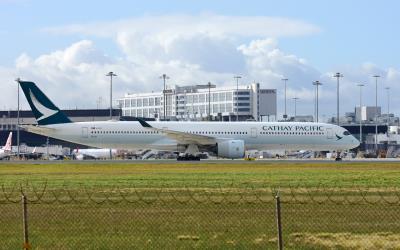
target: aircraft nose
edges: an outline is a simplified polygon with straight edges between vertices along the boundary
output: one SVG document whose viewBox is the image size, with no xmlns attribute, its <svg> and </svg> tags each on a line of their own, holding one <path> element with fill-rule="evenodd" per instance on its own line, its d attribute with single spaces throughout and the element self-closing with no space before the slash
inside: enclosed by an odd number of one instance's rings
<svg viewBox="0 0 400 250">
<path fill-rule="evenodd" d="M 352 135 L 351 143 L 353 148 L 355 148 L 359 146 L 360 144 L 359 140 L 357 139 L 353 136 Z"/>
</svg>

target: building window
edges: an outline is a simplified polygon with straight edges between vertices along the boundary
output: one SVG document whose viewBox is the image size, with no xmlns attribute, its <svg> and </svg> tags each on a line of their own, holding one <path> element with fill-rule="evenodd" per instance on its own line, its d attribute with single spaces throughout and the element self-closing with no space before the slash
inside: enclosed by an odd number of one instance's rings
<svg viewBox="0 0 400 250">
<path fill-rule="evenodd" d="M 155 106 L 160 106 L 161 104 L 161 98 L 160 97 L 156 97 L 155 100 Z"/>
<path fill-rule="evenodd" d="M 233 99 L 233 95 L 232 92 L 227 92 L 226 95 L 226 99 L 227 101 L 231 101 Z"/>
<path fill-rule="evenodd" d="M 219 107 L 219 112 L 222 112 L 220 113 L 225 112 L 225 104 L 220 104 Z"/>
<path fill-rule="evenodd" d="M 212 96 L 212 100 L 210 101 L 214 102 L 217 102 L 218 100 L 218 93 L 213 93 Z"/>
<path fill-rule="evenodd" d="M 154 98 L 149 98 L 149 106 L 154 106 L 155 100 L 154 102 Z"/>
<path fill-rule="evenodd" d="M 142 107 L 143 106 L 142 103 L 142 99 L 137 99 L 137 107 Z"/>
<path fill-rule="evenodd" d="M 198 95 L 194 95 L 193 98 L 193 103 L 198 103 Z"/>
<path fill-rule="evenodd" d="M 238 100 L 250 100 L 250 97 L 238 97 Z"/>
<path fill-rule="evenodd" d="M 149 106 L 149 102 L 148 98 L 144 98 L 143 101 L 143 107 L 145 107 Z"/>
<path fill-rule="evenodd" d="M 130 100 L 129 99 L 125 99 L 124 102 L 124 107 L 130 107 L 131 105 L 130 104 Z"/>
<path fill-rule="evenodd" d="M 218 104 L 214 104 L 212 105 L 213 109 L 212 112 L 214 113 L 218 113 L 219 111 L 218 105 L 219 106 Z"/>
<path fill-rule="evenodd" d="M 148 109 L 144 109 L 143 112 L 143 117 L 148 117 L 149 115 L 148 111 L 150 111 Z"/>
<path fill-rule="evenodd" d="M 202 114 L 208 112 L 208 109 L 206 112 L 205 107 L 205 105 L 201 105 L 199 106 L 200 110 L 201 115 Z"/>
<path fill-rule="evenodd" d="M 200 94 L 199 97 L 199 101 L 200 103 L 204 103 L 206 100 L 205 94 Z"/>
<path fill-rule="evenodd" d="M 223 92 L 224 93 L 219 93 L 219 101 L 225 101 L 225 93 Z"/>
<path fill-rule="evenodd" d="M 249 112 L 250 110 L 250 108 L 239 108 L 238 111 L 241 112 Z"/>
<path fill-rule="evenodd" d="M 136 99 L 131 99 L 131 107 L 136 107 Z"/>
</svg>

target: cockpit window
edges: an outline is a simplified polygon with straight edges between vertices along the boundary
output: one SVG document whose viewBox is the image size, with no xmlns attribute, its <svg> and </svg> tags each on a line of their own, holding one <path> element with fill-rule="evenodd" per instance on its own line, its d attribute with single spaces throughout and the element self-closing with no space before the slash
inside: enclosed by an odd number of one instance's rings
<svg viewBox="0 0 400 250">
<path fill-rule="evenodd" d="M 347 131 L 345 131 L 344 130 L 343 135 L 347 136 L 351 134 Z"/>
</svg>

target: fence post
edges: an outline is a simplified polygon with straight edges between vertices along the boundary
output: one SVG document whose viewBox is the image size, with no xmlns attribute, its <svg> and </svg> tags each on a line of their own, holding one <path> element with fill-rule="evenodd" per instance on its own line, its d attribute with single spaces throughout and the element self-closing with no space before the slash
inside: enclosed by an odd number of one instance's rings
<svg viewBox="0 0 400 250">
<path fill-rule="evenodd" d="M 279 193 L 278 191 L 275 197 L 276 201 L 276 220 L 277 224 L 278 238 L 278 249 L 281 250 L 283 249 L 282 231 L 281 216 L 281 206 Z"/>
<path fill-rule="evenodd" d="M 22 200 L 23 218 L 23 236 L 24 238 L 23 249 L 26 250 L 30 249 L 31 247 L 29 243 L 28 232 L 28 217 L 27 204 L 27 200 L 25 195 L 22 195 Z"/>
</svg>

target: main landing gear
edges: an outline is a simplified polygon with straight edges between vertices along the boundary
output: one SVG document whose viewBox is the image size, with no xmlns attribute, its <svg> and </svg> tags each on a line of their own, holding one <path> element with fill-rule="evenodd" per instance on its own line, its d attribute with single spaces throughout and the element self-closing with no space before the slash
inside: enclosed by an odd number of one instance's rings
<svg viewBox="0 0 400 250">
<path fill-rule="evenodd" d="M 341 154 L 342 153 L 338 151 L 336 154 L 335 162 L 336 161 L 342 161 Z"/>
<path fill-rule="evenodd" d="M 180 155 L 177 157 L 177 161 L 200 161 L 200 157 L 195 155 L 189 154 L 183 154 L 185 155 Z"/>
<path fill-rule="evenodd" d="M 200 161 L 200 156 L 197 155 L 199 152 L 198 146 L 194 144 L 189 144 L 186 149 L 185 153 L 181 155 L 178 155 L 177 161 Z"/>
</svg>

